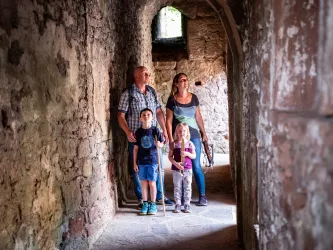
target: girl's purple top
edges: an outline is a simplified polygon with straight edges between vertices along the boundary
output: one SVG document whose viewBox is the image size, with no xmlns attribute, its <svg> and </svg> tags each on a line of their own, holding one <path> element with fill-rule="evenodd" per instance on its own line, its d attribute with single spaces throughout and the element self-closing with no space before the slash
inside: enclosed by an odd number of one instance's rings
<svg viewBox="0 0 333 250">
<path fill-rule="evenodd" d="M 176 162 L 181 162 L 181 142 L 174 142 L 174 144 L 173 157 Z M 189 141 L 185 143 L 184 147 L 186 152 L 190 152 L 191 153 L 195 152 L 195 148 L 194 144 L 190 141 Z M 192 169 L 192 162 L 190 158 L 189 157 L 185 157 L 185 164 L 184 169 Z M 172 170 L 179 170 L 176 166 L 172 164 Z"/>
</svg>

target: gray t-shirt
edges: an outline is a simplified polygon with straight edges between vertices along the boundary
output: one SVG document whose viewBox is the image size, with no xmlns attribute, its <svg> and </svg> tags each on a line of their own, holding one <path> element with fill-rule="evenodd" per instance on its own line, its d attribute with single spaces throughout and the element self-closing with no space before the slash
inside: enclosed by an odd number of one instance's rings
<svg viewBox="0 0 333 250">
<path fill-rule="evenodd" d="M 191 138 L 192 139 L 196 138 L 200 138 L 200 135 L 198 126 L 195 117 L 196 109 L 199 105 L 199 101 L 196 95 L 192 93 L 192 96 L 191 101 L 187 104 L 182 104 L 176 101 L 174 97 L 175 96 L 170 96 L 167 102 L 166 108 L 170 109 L 173 113 L 172 129 L 172 133 L 174 134 L 176 126 L 180 123 L 186 123 L 189 127 Z"/>
</svg>

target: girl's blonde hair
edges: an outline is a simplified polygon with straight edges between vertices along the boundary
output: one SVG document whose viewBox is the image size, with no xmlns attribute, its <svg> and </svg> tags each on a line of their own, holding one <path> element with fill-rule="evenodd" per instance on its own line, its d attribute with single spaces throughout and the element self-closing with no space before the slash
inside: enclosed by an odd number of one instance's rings
<svg viewBox="0 0 333 250">
<path fill-rule="evenodd" d="M 175 85 L 177 84 L 180 77 L 181 75 L 182 77 L 182 75 L 187 77 L 188 76 L 184 73 L 178 73 L 173 79 L 172 87 L 171 89 L 170 96 L 171 96 L 175 95 L 178 91 L 178 87 Z"/>
<path fill-rule="evenodd" d="M 174 135 L 174 139 L 175 141 L 179 141 L 181 139 L 179 138 L 178 137 L 177 133 L 178 129 L 182 126 L 185 127 L 187 134 L 185 138 L 188 142 L 190 139 L 190 135 L 189 126 L 185 123 L 179 123 L 176 127 Z"/>
</svg>

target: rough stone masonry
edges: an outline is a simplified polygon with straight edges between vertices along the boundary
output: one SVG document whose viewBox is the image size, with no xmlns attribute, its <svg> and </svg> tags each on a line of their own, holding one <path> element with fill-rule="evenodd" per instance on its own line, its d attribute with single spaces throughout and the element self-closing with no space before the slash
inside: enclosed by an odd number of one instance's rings
<svg viewBox="0 0 333 250">
<path fill-rule="evenodd" d="M 33 0 L 12 1 L 2 0 L 0 4 L 0 137 L 0 249 L 86 249 L 92 244 L 115 213 L 119 201 L 125 198 L 129 181 L 126 165 L 126 139 L 116 123 L 116 109 L 120 94 L 127 82 L 129 68 L 134 65 L 145 65 L 153 71 L 151 29 L 152 19 L 159 9 L 167 4 L 176 6 L 183 5 L 192 12 L 185 13 L 191 18 L 194 13 L 207 13 L 201 9 L 203 1 L 129 0 L 124 1 L 90 0 L 55 1 Z M 228 89 L 229 145 L 232 171 L 237 199 L 238 236 L 246 249 L 332 249 L 333 203 L 332 194 L 333 140 L 332 129 L 333 101 L 332 48 L 333 6 L 330 0 L 282 1 L 207 1 L 219 18 L 227 39 L 225 71 Z M 259 225 L 259 239 L 255 234 L 253 225 Z M 199 7 L 190 9 L 195 2 Z"/>
</svg>

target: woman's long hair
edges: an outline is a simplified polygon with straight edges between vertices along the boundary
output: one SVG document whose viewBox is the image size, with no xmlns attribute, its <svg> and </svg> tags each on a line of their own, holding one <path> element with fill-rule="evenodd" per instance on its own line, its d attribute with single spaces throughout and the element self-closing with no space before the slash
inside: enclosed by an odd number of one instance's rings
<svg viewBox="0 0 333 250">
<path fill-rule="evenodd" d="M 178 87 L 175 85 L 177 84 L 180 77 L 181 76 L 183 75 L 187 77 L 188 76 L 184 73 L 178 73 L 173 79 L 172 87 L 171 89 L 170 96 L 171 96 L 175 95 L 178 91 Z"/>
</svg>

